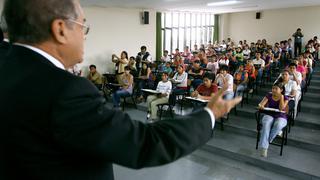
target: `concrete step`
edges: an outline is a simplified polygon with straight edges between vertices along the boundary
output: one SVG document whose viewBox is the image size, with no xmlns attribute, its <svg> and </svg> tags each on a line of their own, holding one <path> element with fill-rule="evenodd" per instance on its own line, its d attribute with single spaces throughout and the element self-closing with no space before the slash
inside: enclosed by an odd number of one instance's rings
<svg viewBox="0 0 320 180">
<path fill-rule="evenodd" d="M 315 84 L 311 84 L 307 89 L 307 93 L 320 93 L 320 85 Z"/>
<path fill-rule="evenodd" d="M 310 85 L 320 86 L 320 78 L 319 80 L 315 79 L 312 79 Z"/>
<path fill-rule="evenodd" d="M 279 173 L 296 178 L 301 179 L 320 179 L 320 153 L 302 149 L 294 147 L 290 145 L 285 145 L 283 152 L 283 156 L 279 156 L 280 148 L 276 146 L 270 145 L 268 152 L 268 157 L 266 158 L 260 157 L 259 151 L 255 149 L 256 138 L 251 137 L 232 133 L 233 132 L 215 130 L 213 138 L 201 149 L 203 149 L 214 154 L 219 154 L 219 155 L 235 159 L 236 160 L 248 163 L 264 169 L 268 171 Z"/>
<path fill-rule="evenodd" d="M 308 113 L 300 112 L 296 118 L 295 121 L 295 125 L 298 126 L 307 128 L 320 130 L 320 123 L 319 116 L 314 114 Z"/>
<path fill-rule="evenodd" d="M 319 118 L 320 116 L 320 104 L 319 104 L 320 102 L 310 102 L 302 101 L 301 110 L 301 112 L 310 113 L 318 116 Z"/>
<path fill-rule="evenodd" d="M 317 93 L 306 92 L 308 93 L 304 94 L 303 101 L 306 102 L 313 102 L 315 103 L 320 102 L 320 94 L 319 92 Z"/>
</svg>

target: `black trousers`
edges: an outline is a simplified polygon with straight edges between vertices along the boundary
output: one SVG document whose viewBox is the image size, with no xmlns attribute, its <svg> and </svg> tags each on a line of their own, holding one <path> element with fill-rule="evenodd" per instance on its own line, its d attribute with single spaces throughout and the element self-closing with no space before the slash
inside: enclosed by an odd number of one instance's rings
<svg viewBox="0 0 320 180">
<path fill-rule="evenodd" d="M 301 54 L 302 43 L 295 43 L 294 46 L 294 53 L 295 57 L 296 57 Z"/>
</svg>

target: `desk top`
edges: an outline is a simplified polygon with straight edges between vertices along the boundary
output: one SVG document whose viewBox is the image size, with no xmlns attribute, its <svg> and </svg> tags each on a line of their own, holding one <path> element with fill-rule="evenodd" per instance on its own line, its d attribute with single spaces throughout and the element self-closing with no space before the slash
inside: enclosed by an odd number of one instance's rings
<svg viewBox="0 0 320 180">
<path fill-rule="evenodd" d="M 113 83 L 106 83 L 109 85 L 115 86 L 119 86 L 120 88 L 121 84 Z"/>
<path fill-rule="evenodd" d="M 154 94 L 161 94 L 161 92 L 155 90 L 149 89 L 141 89 L 142 91 Z"/>
<path fill-rule="evenodd" d="M 187 99 L 200 102 L 204 103 L 208 103 L 209 101 L 210 100 L 205 100 L 200 98 L 188 97 L 185 98 Z"/>
<path fill-rule="evenodd" d="M 285 111 L 281 111 L 278 109 L 265 107 L 261 110 L 264 111 L 276 112 L 283 113 L 287 113 Z M 259 109 L 258 106 L 257 108 Z"/>
</svg>

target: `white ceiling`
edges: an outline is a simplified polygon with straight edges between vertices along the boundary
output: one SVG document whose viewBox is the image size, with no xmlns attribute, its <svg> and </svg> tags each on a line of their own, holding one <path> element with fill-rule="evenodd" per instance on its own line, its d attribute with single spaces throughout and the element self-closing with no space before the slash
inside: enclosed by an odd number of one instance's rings
<svg viewBox="0 0 320 180">
<path fill-rule="evenodd" d="M 311 6 L 320 5 L 320 0 L 238 0 L 237 4 L 215 7 L 208 7 L 207 4 L 213 2 L 217 2 L 226 1 L 228 0 L 79 0 L 84 7 L 88 6 L 111 7 L 129 8 L 148 9 L 152 9 L 160 11 L 170 11 L 174 10 L 183 11 L 191 11 L 210 12 L 218 14 L 219 13 L 239 12 L 246 11 L 259 11 L 269 9 L 296 7 Z"/>
</svg>

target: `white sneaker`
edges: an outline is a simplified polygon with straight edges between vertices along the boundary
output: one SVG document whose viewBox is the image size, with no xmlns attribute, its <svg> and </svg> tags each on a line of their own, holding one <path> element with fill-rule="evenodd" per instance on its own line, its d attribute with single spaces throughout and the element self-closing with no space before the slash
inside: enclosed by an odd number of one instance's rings
<svg viewBox="0 0 320 180">
<path fill-rule="evenodd" d="M 278 136 L 283 137 L 283 131 L 281 130 L 278 134 Z"/>
<path fill-rule="evenodd" d="M 261 156 L 263 157 L 267 157 L 267 149 L 262 148 L 261 151 Z"/>
<path fill-rule="evenodd" d="M 149 120 L 151 115 L 150 113 L 147 113 L 147 120 Z"/>
</svg>

